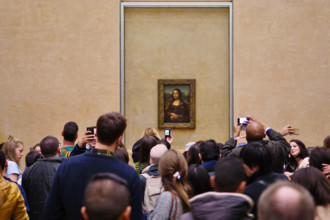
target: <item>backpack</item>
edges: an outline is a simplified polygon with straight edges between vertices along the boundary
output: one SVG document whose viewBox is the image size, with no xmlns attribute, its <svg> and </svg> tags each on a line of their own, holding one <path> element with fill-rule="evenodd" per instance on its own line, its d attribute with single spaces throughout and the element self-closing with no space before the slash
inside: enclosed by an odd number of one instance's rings
<svg viewBox="0 0 330 220">
<path fill-rule="evenodd" d="M 146 173 L 142 173 L 144 174 L 140 174 L 146 179 L 146 184 L 144 196 L 144 200 L 142 208 L 143 208 L 143 212 L 148 213 L 152 210 L 155 204 L 157 199 L 164 190 L 163 184 L 162 184 L 160 176 L 151 176 Z"/>
</svg>

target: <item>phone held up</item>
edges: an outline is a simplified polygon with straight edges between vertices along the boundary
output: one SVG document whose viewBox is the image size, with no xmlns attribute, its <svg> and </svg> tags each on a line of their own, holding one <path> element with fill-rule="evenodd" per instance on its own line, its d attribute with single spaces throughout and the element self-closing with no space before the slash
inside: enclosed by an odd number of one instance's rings
<svg viewBox="0 0 330 220">
<path fill-rule="evenodd" d="M 171 129 L 169 128 L 165 128 L 165 138 L 170 137 L 171 137 Z"/>
<path fill-rule="evenodd" d="M 245 117 L 241 117 L 237 119 L 238 120 L 237 123 L 239 125 L 243 124 L 242 125 L 241 130 L 246 130 L 247 123 L 249 120 L 249 118 Z"/>
<path fill-rule="evenodd" d="M 97 133 L 94 131 L 96 130 L 96 126 L 90 126 L 92 127 L 87 127 L 87 129 L 85 130 L 90 131 L 89 134 L 89 135 Z"/>
<path fill-rule="evenodd" d="M 294 128 L 293 135 L 299 135 L 299 129 L 298 128 Z"/>
</svg>

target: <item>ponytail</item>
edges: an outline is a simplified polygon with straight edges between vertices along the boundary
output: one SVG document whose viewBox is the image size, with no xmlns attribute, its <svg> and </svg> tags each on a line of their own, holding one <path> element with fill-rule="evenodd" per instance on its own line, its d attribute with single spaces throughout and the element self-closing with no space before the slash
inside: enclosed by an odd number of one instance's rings
<svg viewBox="0 0 330 220">
<path fill-rule="evenodd" d="M 166 191 L 168 191 L 172 193 L 180 198 L 183 210 L 184 213 L 190 211 L 189 197 L 192 191 L 187 179 L 188 170 L 187 163 L 182 154 L 174 150 L 168 150 L 161 158 L 159 164 L 159 172 L 162 178 L 163 185 Z"/>
</svg>

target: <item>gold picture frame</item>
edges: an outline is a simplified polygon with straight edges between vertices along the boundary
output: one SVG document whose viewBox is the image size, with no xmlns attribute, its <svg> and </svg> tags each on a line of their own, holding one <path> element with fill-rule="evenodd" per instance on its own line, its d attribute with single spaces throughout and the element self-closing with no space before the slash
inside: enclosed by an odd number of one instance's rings
<svg viewBox="0 0 330 220">
<path fill-rule="evenodd" d="M 177 79 L 173 80 L 163 79 L 158 79 L 158 128 L 195 128 L 195 91 L 196 79 Z"/>
</svg>

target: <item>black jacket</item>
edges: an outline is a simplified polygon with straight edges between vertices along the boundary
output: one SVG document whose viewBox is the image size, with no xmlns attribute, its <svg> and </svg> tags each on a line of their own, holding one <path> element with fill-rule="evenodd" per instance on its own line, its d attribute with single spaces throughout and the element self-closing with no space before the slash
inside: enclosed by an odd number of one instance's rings
<svg viewBox="0 0 330 220">
<path fill-rule="evenodd" d="M 65 158 L 57 157 L 51 158 L 45 158 L 39 159 L 30 167 L 23 173 L 22 181 L 22 185 L 26 193 L 28 203 L 30 207 L 30 211 L 29 215 L 31 220 L 35 220 L 42 219 L 42 213 L 47 196 L 51 186 L 52 182 L 57 170 L 61 163 Z"/>
<path fill-rule="evenodd" d="M 288 180 L 286 176 L 282 174 L 271 172 L 264 174 L 257 171 L 257 172 L 252 175 L 252 176 L 248 178 L 247 183 L 247 184 L 244 190 L 244 194 L 248 195 L 253 201 L 255 205 L 252 211 L 255 217 L 256 220 L 257 218 L 257 207 L 259 199 L 263 191 L 271 184 L 278 180 Z"/>
</svg>

